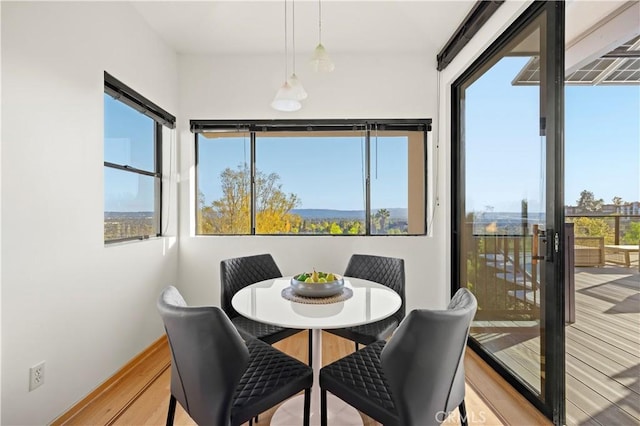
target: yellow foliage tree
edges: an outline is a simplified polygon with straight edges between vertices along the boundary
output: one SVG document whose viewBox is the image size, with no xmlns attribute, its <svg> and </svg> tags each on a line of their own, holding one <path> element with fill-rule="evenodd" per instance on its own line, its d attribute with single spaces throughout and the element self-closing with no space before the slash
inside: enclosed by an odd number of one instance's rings
<svg viewBox="0 0 640 426">
<path fill-rule="evenodd" d="M 251 188 L 250 169 L 245 165 L 239 165 L 236 169 L 226 168 L 220 175 L 222 197 L 212 202 L 209 206 L 205 206 L 204 197 L 199 198 L 198 229 L 200 234 L 251 234 Z M 292 209 L 299 205 L 300 201 L 296 194 L 287 194 L 282 191 L 282 186 L 279 182 L 280 178 L 277 173 L 266 174 L 256 170 L 255 186 L 256 234 L 298 233 L 302 222 L 301 216 L 290 213 Z"/>
<path fill-rule="evenodd" d="M 574 221 L 575 236 L 603 236 L 606 243 L 612 244 L 614 240 L 614 231 L 603 218 L 578 217 Z"/>
</svg>

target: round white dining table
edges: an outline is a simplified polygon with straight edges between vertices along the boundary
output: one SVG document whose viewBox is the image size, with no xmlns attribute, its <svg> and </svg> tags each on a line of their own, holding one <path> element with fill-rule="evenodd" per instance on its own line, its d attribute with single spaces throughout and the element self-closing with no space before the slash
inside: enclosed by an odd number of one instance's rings
<svg viewBox="0 0 640 426">
<path fill-rule="evenodd" d="M 312 334 L 313 342 L 312 354 L 314 375 L 311 397 L 311 425 L 320 425 L 320 403 L 319 372 L 322 365 L 322 329 L 331 329 L 355 326 L 373 322 L 389 317 L 401 307 L 401 298 L 396 292 L 385 286 L 371 281 L 344 276 L 345 286 L 353 291 L 353 296 L 343 301 L 325 304 L 310 304 L 291 301 L 282 297 L 282 290 L 290 286 L 291 277 L 283 277 L 255 283 L 240 290 L 232 297 L 232 306 L 237 312 L 246 317 L 257 321 L 289 328 L 309 329 Z M 338 425 L 363 425 L 362 418 L 356 410 L 329 393 L 327 400 L 328 412 L 328 423 Z M 286 401 L 277 409 L 272 418 L 271 425 L 302 425 L 303 409 L 303 396 L 299 395 Z"/>
</svg>

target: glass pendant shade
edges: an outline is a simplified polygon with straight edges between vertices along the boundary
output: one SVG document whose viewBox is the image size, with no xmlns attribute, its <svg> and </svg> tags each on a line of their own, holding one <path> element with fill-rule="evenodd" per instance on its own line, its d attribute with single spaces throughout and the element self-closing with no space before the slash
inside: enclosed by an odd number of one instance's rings
<svg viewBox="0 0 640 426">
<path fill-rule="evenodd" d="M 293 94 L 293 98 L 299 101 L 305 100 L 308 96 L 308 95 L 303 86 L 301 82 L 297 76 L 294 71 L 291 75 L 287 81 L 291 88 Z"/>
<path fill-rule="evenodd" d="M 290 112 L 296 111 L 300 109 L 302 105 L 299 100 L 295 97 L 295 93 L 292 87 L 289 82 L 285 81 L 276 94 L 271 104 L 271 107 L 279 111 Z"/>
<path fill-rule="evenodd" d="M 321 42 L 319 43 L 315 49 L 312 56 L 311 63 L 314 70 L 318 72 L 331 72 L 336 68 L 325 49 Z"/>
</svg>

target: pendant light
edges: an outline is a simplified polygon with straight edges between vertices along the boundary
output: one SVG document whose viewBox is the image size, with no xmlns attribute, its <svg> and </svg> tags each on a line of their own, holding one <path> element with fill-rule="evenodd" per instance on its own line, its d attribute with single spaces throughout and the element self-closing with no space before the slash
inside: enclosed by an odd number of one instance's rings
<svg viewBox="0 0 640 426">
<path fill-rule="evenodd" d="M 299 101 L 306 99 L 308 95 L 303 86 L 301 82 L 298 78 L 296 74 L 296 58 L 295 35 L 295 0 L 292 0 L 292 19 L 293 23 L 292 28 L 292 40 L 293 62 L 293 71 L 291 75 L 288 80 L 289 84 L 294 92 L 293 97 Z"/>
<path fill-rule="evenodd" d="M 319 42 L 314 51 L 312 56 L 311 63 L 315 71 L 320 72 L 331 72 L 335 69 L 335 65 L 331 60 L 322 43 L 321 34 L 321 24 L 322 20 L 321 13 L 321 0 L 318 0 L 319 36 Z"/>
<path fill-rule="evenodd" d="M 290 83 L 287 78 L 288 73 L 287 60 L 287 5 L 285 0 L 284 3 L 284 9 L 285 15 L 284 22 L 285 56 L 285 72 L 284 74 L 285 78 L 284 82 L 276 94 L 271 104 L 271 107 L 279 111 L 288 112 L 298 111 L 301 107 L 300 101 L 295 97 L 295 93 Z"/>
</svg>

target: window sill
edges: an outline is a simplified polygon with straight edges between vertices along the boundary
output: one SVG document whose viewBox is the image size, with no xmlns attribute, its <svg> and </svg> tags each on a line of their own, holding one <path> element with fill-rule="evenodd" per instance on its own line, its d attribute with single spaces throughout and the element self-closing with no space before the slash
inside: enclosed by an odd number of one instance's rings
<svg viewBox="0 0 640 426">
<path fill-rule="evenodd" d="M 134 243 L 138 243 L 147 241 L 163 239 L 163 236 L 148 236 L 146 237 L 134 237 L 123 239 L 104 241 L 104 247 L 111 247 L 115 246 L 128 245 Z"/>
</svg>

